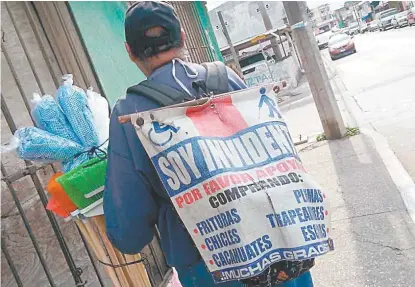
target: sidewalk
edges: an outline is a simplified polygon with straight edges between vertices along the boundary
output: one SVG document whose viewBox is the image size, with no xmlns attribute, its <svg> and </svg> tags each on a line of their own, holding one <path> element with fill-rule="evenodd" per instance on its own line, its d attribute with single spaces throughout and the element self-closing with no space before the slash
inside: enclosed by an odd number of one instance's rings
<svg viewBox="0 0 415 287">
<path fill-rule="evenodd" d="M 395 178 L 391 177 L 391 167 L 385 165 L 385 160 L 380 154 L 378 143 L 374 141 L 372 136 L 363 129 L 360 135 L 335 141 L 316 142 L 316 136 L 323 132 L 321 124 L 308 84 L 303 82 L 303 92 L 280 104 L 281 110 L 288 124 L 293 138 L 298 139 L 299 135 L 309 138 L 309 142 L 297 147 L 304 165 L 329 194 L 332 206 L 332 227 L 330 232 L 335 244 L 335 251 L 319 259 L 312 271 L 316 287 L 350 287 L 385 287 L 414 286 L 415 256 L 415 225 L 408 214 L 407 209 L 401 197 L 402 191 Z M 355 117 L 350 115 L 350 103 L 345 102 L 345 88 L 337 76 L 332 74 L 332 86 L 346 126 L 354 127 L 358 125 Z"/>
<path fill-rule="evenodd" d="M 408 216 L 398 191 L 376 151 L 371 139 L 363 134 L 351 138 L 335 141 L 310 144 L 298 147 L 302 161 L 308 170 L 329 194 L 332 207 L 332 227 L 330 232 L 335 244 L 335 251 L 317 260 L 317 264 L 312 271 L 316 287 L 380 286 L 402 287 L 413 286 L 413 276 L 415 268 L 415 228 Z"/>
</svg>

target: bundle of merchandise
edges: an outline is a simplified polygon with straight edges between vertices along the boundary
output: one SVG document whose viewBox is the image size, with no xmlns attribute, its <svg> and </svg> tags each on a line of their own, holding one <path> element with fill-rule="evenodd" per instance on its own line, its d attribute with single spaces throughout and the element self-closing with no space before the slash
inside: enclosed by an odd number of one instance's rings
<svg viewBox="0 0 415 287">
<path fill-rule="evenodd" d="M 106 164 L 106 159 L 97 157 L 82 164 L 69 172 L 62 174 L 55 174 L 51 179 L 46 188 L 48 192 L 53 200 L 48 203 L 50 209 L 57 215 L 74 219 L 82 234 L 94 252 L 98 260 L 104 265 L 104 269 L 111 280 L 114 286 L 148 287 L 151 286 L 145 266 L 143 264 L 144 261 L 140 254 L 132 255 L 123 254 L 113 247 L 106 234 L 105 220 L 102 214 L 87 217 L 90 210 L 102 204 L 102 195 L 105 178 Z"/>
<path fill-rule="evenodd" d="M 63 167 L 63 171 L 67 172 L 95 157 L 98 151 L 105 156 L 105 149 L 107 144 L 109 124 L 109 117 L 108 104 L 107 100 L 91 90 L 88 91 L 88 95 L 80 88 L 73 85 L 72 75 L 65 75 L 63 84 L 58 88 L 56 97 L 57 101 L 50 95 L 46 95 L 42 97 L 35 93 L 32 102 L 33 106 L 32 113 L 32 117 L 37 127 L 27 127 L 19 129 L 15 133 L 13 143 L 19 157 L 26 160 L 46 162 L 61 162 Z M 102 110 L 102 102 L 106 105 L 106 109 Z M 98 128 L 93 124 L 96 122 L 101 124 Z"/>
<path fill-rule="evenodd" d="M 109 132 L 109 105 L 106 99 L 102 97 L 90 88 L 86 92 L 73 84 L 72 75 L 65 75 L 63 84 L 57 89 L 56 100 L 50 95 L 42 96 L 35 94 L 32 101 L 33 107 L 31 114 L 37 127 L 25 127 L 17 130 L 14 135 L 11 147 L 2 150 L 15 150 L 18 156 L 23 159 L 38 162 L 61 162 L 63 171 L 53 175 L 46 188 L 50 196 L 46 209 L 67 220 L 74 220 L 100 262 L 105 265 L 104 269 L 113 282 L 114 286 L 131 286 L 146 287 L 151 285 L 140 255 L 124 255 L 114 248 L 106 235 L 102 204 L 107 162 L 106 155 Z"/>
</svg>

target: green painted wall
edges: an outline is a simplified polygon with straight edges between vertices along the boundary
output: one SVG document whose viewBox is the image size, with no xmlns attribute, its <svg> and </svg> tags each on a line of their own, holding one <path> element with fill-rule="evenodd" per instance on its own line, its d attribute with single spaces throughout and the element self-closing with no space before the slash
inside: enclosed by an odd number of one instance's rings
<svg viewBox="0 0 415 287">
<path fill-rule="evenodd" d="M 125 49 L 124 22 L 127 6 L 125 2 L 107 2 L 99 1 L 95 2 L 89 1 L 83 2 L 69 2 L 69 6 L 79 30 L 102 88 L 105 95 L 113 106 L 118 98 L 124 96 L 127 88 L 145 79 L 145 75 L 139 70 L 135 64 L 131 62 Z"/>
<path fill-rule="evenodd" d="M 199 15 L 200 21 L 204 30 L 207 31 L 209 44 L 213 46 L 214 50 L 213 52 L 215 59 L 215 60 L 219 60 L 223 62 L 223 57 L 221 52 L 211 24 L 208 14 L 205 1 L 196 1 L 195 4 L 196 9 Z"/>
</svg>

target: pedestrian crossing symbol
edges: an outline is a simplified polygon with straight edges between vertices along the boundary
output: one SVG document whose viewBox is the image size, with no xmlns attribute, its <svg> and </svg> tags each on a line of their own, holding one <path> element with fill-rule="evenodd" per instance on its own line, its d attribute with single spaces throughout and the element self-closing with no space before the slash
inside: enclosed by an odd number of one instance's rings
<svg viewBox="0 0 415 287">
<path fill-rule="evenodd" d="M 274 100 L 266 95 L 266 90 L 263 86 L 260 90 L 261 97 L 260 98 L 258 106 L 259 110 L 259 112 L 264 105 L 264 104 L 268 107 L 269 113 L 269 117 L 274 118 L 277 114 L 278 118 L 281 118 L 281 115 L 276 106 L 276 104 Z"/>
</svg>

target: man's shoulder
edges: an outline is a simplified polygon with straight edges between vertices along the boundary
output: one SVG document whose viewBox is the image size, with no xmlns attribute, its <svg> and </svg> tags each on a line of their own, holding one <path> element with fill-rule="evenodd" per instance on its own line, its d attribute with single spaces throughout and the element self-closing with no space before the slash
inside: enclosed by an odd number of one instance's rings
<svg viewBox="0 0 415 287">
<path fill-rule="evenodd" d="M 114 106 L 113 111 L 115 111 L 117 115 L 125 115 L 133 113 L 141 112 L 157 108 L 159 107 L 159 105 L 153 101 L 142 95 L 130 93 L 126 93 L 125 97 L 119 99 Z"/>
<path fill-rule="evenodd" d="M 220 63 L 224 65 L 226 69 L 226 72 L 229 84 L 230 90 L 231 91 L 239 90 L 247 88 L 246 84 L 243 81 L 232 69 L 227 66 L 222 62 L 215 61 L 214 63 Z M 207 62 L 205 63 L 200 64 L 192 63 L 187 63 L 193 68 L 198 71 L 200 78 L 206 79 L 207 70 L 204 64 L 211 63 L 213 62 Z"/>
</svg>

